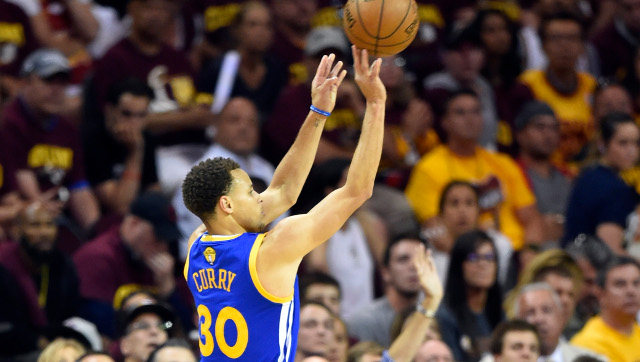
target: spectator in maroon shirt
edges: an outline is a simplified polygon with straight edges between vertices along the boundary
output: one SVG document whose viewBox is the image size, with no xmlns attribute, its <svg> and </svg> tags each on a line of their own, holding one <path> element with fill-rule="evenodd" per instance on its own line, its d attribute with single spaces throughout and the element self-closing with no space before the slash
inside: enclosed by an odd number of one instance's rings
<svg viewBox="0 0 640 362">
<path fill-rule="evenodd" d="M 23 90 L 17 98 L 6 106 L 0 128 L 0 152 L 12 157 L 4 157 L 4 172 L 10 179 L 7 184 L 13 185 L 22 196 L 29 200 L 45 202 L 48 208 L 59 211 L 63 209 L 70 211 L 76 223 L 86 230 L 90 230 L 100 216 L 98 203 L 85 178 L 83 160 L 79 136 L 73 124 L 59 115 L 65 88 L 70 76 L 70 68 L 66 59 L 62 54 L 54 50 L 39 50 L 30 55 L 24 63 L 22 69 L 25 85 Z"/>
<path fill-rule="evenodd" d="M 180 234 L 175 223 L 175 215 L 168 201 L 158 192 L 148 192 L 138 197 L 131 205 L 130 211 L 121 223 L 104 232 L 76 252 L 74 258 L 80 281 L 80 293 L 82 298 L 81 315 L 88 320 L 95 323 L 101 333 L 111 337 L 115 335 L 113 300 L 119 300 L 131 291 L 145 287 L 156 292 L 161 298 L 169 299 L 178 298 L 176 288 L 176 280 L 174 276 L 174 257 L 168 252 L 170 244 L 179 238 Z"/>
<path fill-rule="evenodd" d="M 107 104 L 104 111 L 106 120 L 104 126 L 85 127 L 83 138 L 87 178 L 94 188 L 105 212 L 123 215 L 127 212 L 132 201 L 143 190 L 159 187 L 156 169 L 155 142 L 149 134 L 143 131 L 143 122 L 148 113 L 149 104 L 153 98 L 153 91 L 143 81 L 133 78 L 116 83 L 112 86 L 107 97 Z"/>
<path fill-rule="evenodd" d="M 0 39 L 0 105 L 2 104 L 5 97 L 13 96 L 18 93 L 19 85 L 19 75 L 20 67 L 25 58 L 32 52 L 37 49 L 38 44 L 32 30 L 27 14 L 19 7 L 4 0 L 0 0 L 0 34 L 4 34 Z"/>
<path fill-rule="evenodd" d="M 613 77 L 620 81 L 626 76 L 633 73 L 633 64 L 636 50 L 640 45 L 640 0 L 616 0 L 616 15 L 613 21 L 609 25 L 593 36 L 592 41 L 598 53 L 601 70 L 601 75 L 607 77 Z"/>
<path fill-rule="evenodd" d="M 275 23 L 275 28 L 274 43 L 271 49 L 271 53 L 277 58 L 289 67 L 290 79 L 295 83 L 304 82 L 307 74 L 308 74 L 303 63 L 305 43 L 311 29 L 311 21 L 318 7 L 318 0 L 271 0 L 271 6 L 273 11 Z"/>
<path fill-rule="evenodd" d="M 58 229 L 54 221 L 55 215 L 47 210 L 43 204 L 37 202 L 31 204 L 22 211 L 15 224 L 15 235 L 18 241 L 0 244 L 0 264 L 9 271 L 19 290 L 21 304 L 28 310 L 29 321 L 23 321 L 24 325 L 14 326 L 18 330 L 31 330 L 38 336 L 62 326 L 64 320 L 76 314 L 79 302 L 78 279 L 72 260 L 62 252 L 55 248 Z"/>
<path fill-rule="evenodd" d="M 174 178 L 171 169 L 178 167 L 190 169 L 192 164 L 203 152 L 206 142 L 204 128 L 210 125 L 214 117 L 207 107 L 195 105 L 195 91 L 193 71 L 185 54 L 166 44 L 166 37 L 173 20 L 172 11 L 176 9 L 172 0 L 131 0 L 128 6 L 128 14 L 132 20 L 130 35 L 113 46 L 98 63 L 89 90 L 89 95 L 85 97 L 86 105 L 85 122 L 102 122 L 101 112 L 105 104 L 108 90 L 111 85 L 126 78 L 133 77 L 144 80 L 154 90 L 154 99 L 150 106 L 150 112 L 144 119 L 145 129 L 158 134 L 159 153 L 163 153 L 158 158 L 158 175 L 163 187 L 170 194 L 182 181 Z"/>
</svg>

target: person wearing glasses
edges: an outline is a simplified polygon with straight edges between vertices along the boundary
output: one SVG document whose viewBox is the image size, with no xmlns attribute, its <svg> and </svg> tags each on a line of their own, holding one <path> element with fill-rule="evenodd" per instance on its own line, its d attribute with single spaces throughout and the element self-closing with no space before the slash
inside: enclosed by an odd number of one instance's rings
<svg viewBox="0 0 640 362">
<path fill-rule="evenodd" d="M 90 122 L 85 127 L 83 135 L 83 145 L 87 178 L 94 189 L 103 209 L 110 213 L 124 215 L 135 197 L 143 191 L 158 186 L 158 181 L 154 143 L 149 134 L 143 131 L 145 118 L 148 113 L 149 106 L 154 97 L 153 91 L 142 81 L 136 78 L 129 78 L 110 86 L 104 111 L 106 122 Z"/>
<path fill-rule="evenodd" d="M 476 361 L 480 359 L 482 354 L 490 351 L 490 339 L 492 331 L 504 318 L 501 306 L 502 296 L 497 277 L 498 271 L 496 248 L 491 238 L 484 231 L 474 230 L 459 236 L 452 249 L 447 281 L 445 285 L 443 302 L 436 316 L 439 325 L 442 339 L 452 350 L 455 360 L 466 361 Z"/>
<path fill-rule="evenodd" d="M 159 346 L 164 344 L 169 338 L 174 322 L 174 316 L 173 312 L 162 304 L 152 303 L 138 305 L 124 311 L 124 315 L 123 322 L 121 326 L 122 337 L 120 343 L 120 348 L 124 356 L 124 362 L 142 362 L 146 361 L 154 350 Z"/>
</svg>

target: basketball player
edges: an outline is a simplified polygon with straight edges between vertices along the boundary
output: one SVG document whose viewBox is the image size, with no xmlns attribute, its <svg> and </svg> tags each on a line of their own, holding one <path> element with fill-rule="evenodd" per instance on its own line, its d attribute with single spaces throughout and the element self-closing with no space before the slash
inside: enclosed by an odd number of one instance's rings
<svg viewBox="0 0 640 362">
<path fill-rule="evenodd" d="M 285 218 L 268 233 L 260 233 L 264 227 L 294 204 L 312 164 L 326 117 L 334 107 L 337 88 L 345 75 L 340 62 L 331 70 L 334 56 L 323 57 L 312 83 L 312 109 L 302 126 L 295 142 L 276 170 L 270 185 L 262 194 L 255 193 L 247 174 L 229 159 L 216 158 L 201 162 L 190 171 L 183 184 L 183 196 L 186 207 L 205 223 L 191 235 L 189 252 L 185 267 L 185 276 L 196 303 L 199 316 L 201 361 L 238 359 L 244 361 L 293 361 L 298 331 L 298 302 L 296 273 L 303 257 L 338 231 L 351 214 L 371 196 L 381 154 L 386 96 L 386 91 L 379 78 L 381 59 L 377 59 L 370 68 L 367 51 L 353 48 L 355 79 L 367 102 L 361 137 L 353 158 L 345 185 L 330 194 L 308 213 Z"/>
</svg>

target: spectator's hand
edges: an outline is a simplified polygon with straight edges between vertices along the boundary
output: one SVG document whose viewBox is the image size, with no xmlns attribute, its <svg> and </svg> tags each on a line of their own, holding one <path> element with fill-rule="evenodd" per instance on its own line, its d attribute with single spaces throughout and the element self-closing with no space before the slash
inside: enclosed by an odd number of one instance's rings
<svg viewBox="0 0 640 362">
<path fill-rule="evenodd" d="M 443 296 L 443 288 L 438 276 L 435 265 L 432 258 L 430 249 L 425 251 L 425 246 L 421 244 L 417 248 L 416 252 L 414 254 L 412 262 L 417 271 L 422 289 L 425 294 L 425 299 L 423 302 L 425 309 L 435 311 L 438 307 Z"/>
<path fill-rule="evenodd" d="M 368 53 L 365 49 L 359 50 L 356 46 L 352 46 L 352 52 L 354 60 L 355 80 L 365 98 L 369 102 L 378 102 L 385 105 L 387 95 L 386 90 L 379 76 L 382 59 L 377 58 L 370 67 Z"/>
<path fill-rule="evenodd" d="M 165 252 L 159 252 L 145 259 L 145 264 L 150 268 L 154 275 L 154 280 L 158 289 L 158 294 L 163 297 L 169 296 L 175 290 L 175 281 L 173 273 L 175 261 L 169 253 Z"/>
<path fill-rule="evenodd" d="M 144 140 L 142 132 L 143 125 L 139 122 L 119 122 L 113 125 L 112 130 L 114 137 L 128 148 L 130 152 L 144 149 Z"/>
<path fill-rule="evenodd" d="M 335 57 L 334 53 L 328 56 L 324 55 L 318 67 L 314 78 L 312 82 L 311 90 L 312 96 L 312 105 L 323 111 L 332 112 L 335 106 L 338 88 L 342 82 L 346 74 L 346 70 L 340 71 L 343 65 L 344 64 L 340 61 L 331 69 Z"/>
<path fill-rule="evenodd" d="M 61 213 L 65 206 L 66 200 L 60 200 L 59 193 L 61 187 L 54 187 L 42 193 L 41 193 L 37 201 L 42 203 L 47 211 L 51 213 L 56 217 Z"/>
</svg>

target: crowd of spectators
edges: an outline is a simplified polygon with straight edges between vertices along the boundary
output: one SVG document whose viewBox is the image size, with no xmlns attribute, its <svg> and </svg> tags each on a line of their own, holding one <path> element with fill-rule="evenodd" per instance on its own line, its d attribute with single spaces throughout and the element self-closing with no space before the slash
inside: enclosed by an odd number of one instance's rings
<svg viewBox="0 0 640 362">
<path fill-rule="evenodd" d="M 301 305 L 296 361 L 376 361 L 398 355 L 398 361 L 587 361 L 640 362 L 640 0 L 416 0 L 421 23 L 415 40 L 402 53 L 383 59 L 380 77 L 388 91 L 382 159 L 373 195 L 330 240 L 310 253 L 299 269 Z M 351 65 L 349 43 L 342 29 L 340 0 L 0 0 L 0 361 L 196 361 L 198 354 L 199 318 L 183 275 L 188 236 L 201 223 L 182 204 L 181 182 L 192 166 L 205 159 L 219 156 L 233 158 L 248 173 L 257 192 L 266 188 L 309 110 L 311 77 L 323 55 L 334 53 L 337 60 Z M 343 184 L 360 132 L 365 103 L 350 74 L 339 88 L 335 107 L 324 128 L 312 172 L 296 205 L 281 217 L 308 211 L 325 195 Z M 423 323 L 419 307 L 425 290 L 413 255 L 423 244 L 429 248 L 445 293 L 433 323 Z"/>
</svg>

